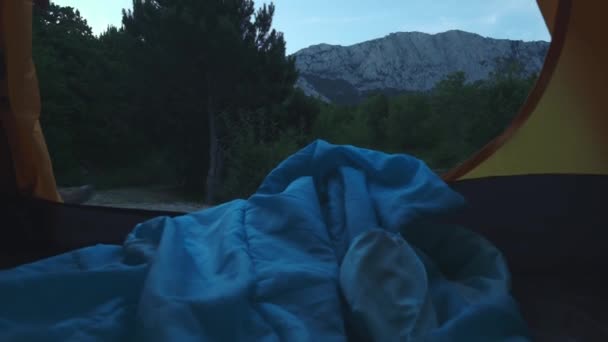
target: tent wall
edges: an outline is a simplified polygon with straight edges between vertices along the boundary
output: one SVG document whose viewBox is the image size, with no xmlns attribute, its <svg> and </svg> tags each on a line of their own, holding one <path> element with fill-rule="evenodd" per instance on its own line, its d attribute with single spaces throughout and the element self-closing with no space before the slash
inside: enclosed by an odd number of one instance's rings
<svg viewBox="0 0 608 342">
<path fill-rule="evenodd" d="M 608 6 L 607 2 L 562 0 L 552 2 L 558 4 L 554 22 L 548 21 L 548 26 L 553 28 L 552 41 L 543 70 L 535 87 L 513 123 L 504 133 L 471 158 L 444 176 L 448 180 L 479 178 L 483 177 L 534 174 L 608 174 L 608 118 L 605 101 L 608 90 L 608 66 L 605 62 L 608 58 L 608 47 L 605 43 L 605 33 L 601 26 Z M 547 18 L 552 10 L 551 2 L 539 1 Z"/>
<path fill-rule="evenodd" d="M 118 245 L 122 244 L 126 236 L 137 224 L 152 218 L 162 216 L 175 216 L 184 214 L 174 212 L 72 205 L 25 197 L 18 197 L 9 202 L 0 204 L 0 215 L 4 229 L 0 243 L 0 269 L 10 268 L 80 248 L 101 244 L 111 244 Z"/>
<path fill-rule="evenodd" d="M 555 27 L 559 3 L 560 5 L 560 0 L 537 0 L 537 4 L 542 15 L 548 30 L 552 35 L 555 31 Z"/>
<path fill-rule="evenodd" d="M 460 224 L 481 234 L 494 243 L 506 257 L 512 276 L 512 289 L 524 316 L 533 331 L 535 341 L 608 341 L 608 313 L 605 308 L 608 298 L 606 291 L 608 280 L 602 272 L 608 268 L 608 250 L 604 247 L 608 238 L 608 216 L 602 199 L 608 191 L 608 176 L 584 175 L 564 175 L 554 174 L 488 177 L 450 182 L 451 187 L 462 194 L 467 200 L 469 207 L 457 216 L 450 218 L 447 222 Z"/>
<path fill-rule="evenodd" d="M 0 120 L 0 198 L 10 198 L 14 197 L 17 193 L 17 191 L 13 166 L 10 149 L 8 145 L 8 140 L 3 128 L 2 122 Z M 1 99 L 0 104 L 1 106 Z"/>
<path fill-rule="evenodd" d="M 520 275 L 560 274 L 573 276 L 608 267 L 608 252 L 605 248 L 605 243 L 608 239 L 608 215 L 599 200 L 608 192 L 608 176 L 539 175 L 492 177 L 451 182 L 450 186 L 467 198 L 468 206 L 464 212 L 446 219 L 447 223 L 459 224 L 478 232 L 490 240 L 504 252 L 513 273 Z M 120 244 L 137 223 L 159 216 L 176 216 L 182 213 L 60 204 L 42 200 L 22 198 L 11 206 L 1 206 L 0 212 L 9 231 L 3 240 L 9 244 L 5 247 L 0 247 L 0 258 L 21 253 L 23 257 L 5 262 L 4 267 L 99 243 Z"/>
<path fill-rule="evenodd" d="M 450 218 L 450 222 L 461 224 L 483 235 L 495 244 L 505 254 L 513 272 L 520 274 L 539 274 L 557 273 L 573 276 L 608 268 L 608 250 L 604 247 L 608 237 L 608 217 L 602 199 L 608 191 L 608 176 L 582 175 L 523 175 L 522 176 L 492 177 L 457 181 L 449 183 L 452 188 L 462 194 L 467 200 L 468 208 L 457 216 Z"/>
<path fill-rule="evenodd" d="M 0 96 L 7 99 L 0 108 L 0 119 L 11 154 L 15 178 L 19 191 L 23 194 L 55 201 L 62 201 L 57 191 L 50 158 L 39 121 L 40 109 L 40 99 L 38 87 L 38 82 L 32 57 L 32 1 L 26 1 L 0 0 L 0 47 L 3 53 L 6 73 L 0 88 Z M 5 162 L 9 159 L 5 154 L 1 159 Z M 1 151 L 6 154 L 4 146 Z"/>
</svg>

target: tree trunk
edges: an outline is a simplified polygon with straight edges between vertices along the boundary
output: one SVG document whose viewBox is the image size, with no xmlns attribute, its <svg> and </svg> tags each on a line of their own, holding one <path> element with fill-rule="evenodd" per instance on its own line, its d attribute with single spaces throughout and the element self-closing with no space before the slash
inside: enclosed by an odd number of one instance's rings
<svg viewBox="0 0 608 342">
<path fill-rule="evenodd" d="M 216 115 L 211 96 L 208 97 L 207 110 L 209 129 L 209 168 L 206 183 L 206 202 L 209 206 L 215 204 L 217 197 L 217 193 L 222 180 L 220 180 L 222 165 L 222 153 L 217 130 Z"/>
</svg>

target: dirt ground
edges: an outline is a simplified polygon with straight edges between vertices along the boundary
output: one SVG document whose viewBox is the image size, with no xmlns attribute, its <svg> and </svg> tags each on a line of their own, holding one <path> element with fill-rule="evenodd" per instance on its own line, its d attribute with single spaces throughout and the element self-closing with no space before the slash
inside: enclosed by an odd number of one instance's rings
<svg viewBox="0 0 608 342">
<path fill-rule="evenodd" d="M 204 203 L 190 200 L 185 200 L 182 195 L 177 192 L 175 188 L 164 186 L 149 186 L 145 187 L 139 187 L 123 188 L 107 190 L 96 190 L 94 196 L 83 204 L 102 206 L 128 208 L 184 212 L 191 212 L 200 210 L 208 207 Z"/>
</svg>

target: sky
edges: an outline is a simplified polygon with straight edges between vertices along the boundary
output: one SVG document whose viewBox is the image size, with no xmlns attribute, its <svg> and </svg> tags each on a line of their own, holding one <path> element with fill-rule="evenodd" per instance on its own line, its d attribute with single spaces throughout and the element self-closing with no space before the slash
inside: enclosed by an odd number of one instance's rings
<svg viewBox="0 0 608 342">
<path fill-rule="evenodd" d="M 418 31 L 428 33 L 435 33 L 456 29 L 472 32 L 488 37 L 521 40 L 550 40 L 549 34 L 535 0 L 274 0 L 275 8 L 274 28 L 284 33 L 287 44 L 287 53 L 290 54 L 308 46 L 321 43 L 349 45 L 372 39 L 379 38 L 393 32 Z M 121 9 L 130 8 L 133 0 L 54 0 L 55 4 L 77 8 L 96 34 L 103 32 L 109 25 L 121 26 Z M 270 1 L 255 0 L 256 7 Z"/>
</svg>

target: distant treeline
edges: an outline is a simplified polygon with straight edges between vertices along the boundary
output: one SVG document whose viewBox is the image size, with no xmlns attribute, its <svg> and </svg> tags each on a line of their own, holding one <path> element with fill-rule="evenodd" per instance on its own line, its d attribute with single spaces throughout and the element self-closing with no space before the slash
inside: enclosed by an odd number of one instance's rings
<svg viewBox="0 0 608 342">
<path fill-rule="evenodd" d="M 100 187 L 153 184 L 177 184 L 188 192 L 204 196 L 211 202 L 247 196 L 254 192 L 266 174 L 284 158 L 318 137 L 339 144 L 350 144 L 397 153 L 410 153 L 425 160 L 432 168 L 449 168 L 486 143 L 506 126 L 524 101 L 536 77 L 524 77 L 516 64 L 506 64 L 487 80 L 467 84 L 463 72 L 450 75 L 429 92 L 391 96 L 373 95 L 357 106 L 330 105 L 308 97 L 294 87 L 297 76 L 294 60 L 286 56 L 284 36 L 272 29 L 273 5 L 262 7 L 256 12 L 252 1 L 193 0 L 155 1 L 133 0 L 133 11 L 123 12 L 123 28 L 111 27 L 97 38 L 76 9 L 51 4 L 50 10 L 34 13 L 34 57 L 40 82 L 43 109 L 42 121 L 58 181 L 62 185 L 93 183 Z"/>
</svg>

